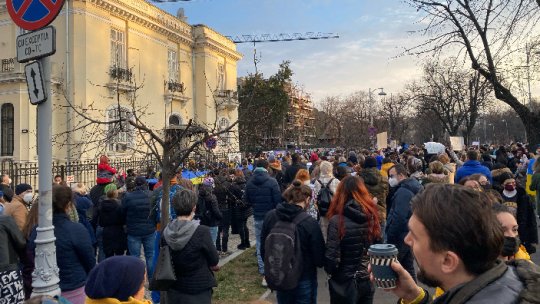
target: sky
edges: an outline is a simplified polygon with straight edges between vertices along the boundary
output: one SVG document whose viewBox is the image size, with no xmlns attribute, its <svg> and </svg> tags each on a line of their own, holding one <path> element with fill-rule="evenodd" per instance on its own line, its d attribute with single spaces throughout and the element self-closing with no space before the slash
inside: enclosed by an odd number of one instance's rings
<svg viewBox="0 0 540 304">
<path fill-rule="evenodd" d="M 297 33 L 316 32 L 339 34 L 340 39 L 265 43 L 257 43 L 255 47 L 261 57 L 257 68 L 267 77 L 277 72 L 279 64 L 285 60 L 290 60 L 293 73 L 293 81 L 311 95 L 315 104 L 327 96 L 347 95 L 359 90 L 367 91 L 372 89 L 383 87 L 386 93 L 395 94 L 402 90 L 406 82 L 419 77 L 421 58 L 401 55 L 404 48 L 414 46 L 422 41 L 422 37 L 409 32 L 420 29 L 418 13 L 400 0 L 193 0 L 189 2 L 155 4 L 175 16 L 178 8 L 183 8 L 190 24 L 204 24 L 225 35 Z M 237 44 L 237 50 L 245 56 L 238 64 L 238 76 L 244 76 L 255 71 L 253 60 L 254 48 L 252 43 Z"/>
</svg>

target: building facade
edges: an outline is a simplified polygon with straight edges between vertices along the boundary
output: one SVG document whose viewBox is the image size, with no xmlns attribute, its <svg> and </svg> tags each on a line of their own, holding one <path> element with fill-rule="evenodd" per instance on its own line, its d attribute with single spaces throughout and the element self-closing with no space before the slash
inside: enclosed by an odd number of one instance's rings
<svg viewBox="0 0 540 304">
<path fill-rule="evenodd" d="M 124 157 L 151 151 L 137 138 L 137 133 L 129 124 L 122 126 L 107 124 L 88 126 L 77 112 L 81 111 L 100 121 L 111 121 L 127 115 L 137 116 L 149 128 L 158 132 L 171 127 L 181 127 L 191 120 L 212 130 L 226 128 L 238 119 L 236 94 L 237 62 L 242 58 L 233 42 L 205 25 L 190 25 L 180 9 L 176 17 L 143 0 L 66 0 L 63 10 L 52 24 L 56 29 L 56 52 L 51 58 L 51 67 L 53 114 L 53 159 L 58 160 L 75 160 L 93 158 L 103 153 L 113 157 Z M 37 124 L 36 107 L 30 105 L 24 73 L 24 66 L 16 61 L 16 37 L 24 32 L 11 21 L 4 1 L 0 1 L 0 123 L 2 128 L 0 134 L 1 158 L 17 161 L 37 161 L 36 130 Z M 217 151 L 239 151 L 236 133 L 228 133 L 219 137 Z"/>
<path fill-rule="evenodd" d="M 289 93 L 289 104 L 287 116 L 285 122 L 285 130 L 283 139 L 286 145 L 301 148 L 308 147 L 315 142 L 315 126 L 314 124 L 315 118 L 311 96 L 302 90 L 291 85 L 286 89 Z"/>
</svg>

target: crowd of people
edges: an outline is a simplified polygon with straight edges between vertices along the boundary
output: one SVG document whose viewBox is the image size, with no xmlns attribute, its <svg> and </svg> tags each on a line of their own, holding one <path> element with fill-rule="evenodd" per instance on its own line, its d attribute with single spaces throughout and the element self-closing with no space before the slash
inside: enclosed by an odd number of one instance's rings
<svg viewBox="0 0 540 304">
<path fill-rule="evenodd" d="M 144 302 L 144 282 L 151 279 L 161 248 L 169 248 L 177 279 L 167 292 L 152 292 L 152 302 L 158 303 L 162 294 L 166 303 L 211 303 L 213 289 L 217 284 L 214 274 L 220 258 L 230 254 L 229 234 L 238 234 L 241 241 L 236 250 L 251 248 L 248 220 L 252 215 L 258 266 L 262 284 L 276 291 L 278 303 L 316 303 L 318 289 L 317 268 L 324 268 L 329 277 L 328 286 L 331 303 L 373 303 L 375 289 L 369 267 L 368 249 L 372 244 L 383 243 L 394 244 L 398 250 L 397 262 L 391 265 L 400 280 L 393 292 L 405 303 L 429 303 L 434 296 L 436 303 L 465 303 L 469 301 L 495 299 L 493 303 L 513 303 L 525 299 L 531 303 L 540 302 L 540 296 L 535 292 L 540 274 L 530 259 L 538 244 L 537 219 L 540 213 L 540 148 L 513 144 L 499 147 L 474 147 L 455 152 L 451 147 L 433 154 L 421 146 L 376 151 L 314 150 L 297 153 L 260 153 L 255 157 L 247 157 L 239 164 L 216 164 L 198 186 L 178 173 L 170 182 L 169 193 L 163 193 L 163 182 L 130 170 L 123 179 L 115 179 L 116 169 L 110 166 L 105 156 L 100 159 L 95 186 L 88 190 L 84 184 L 76 183 L 69 187 L 59 178 L 53 188 L 53 216 L 62 299 L 71 303 L 108 303 L 102 299 L 113 298 L 132 303 Z M 0 208 L 0 259 L 1 297 L 9 303 L 21 303 L 30 298 L 39 205 L 30 185 L 18 184 L 12 190 L 10 176 L 2 175 Z M 170 198 L 169 225 L 160 227 L 162 198 L 165 194 Z M 134 274 L 111 282 L 112 268 Z M 417 280 L 438 289 L 433 297 L 417 285 Z"/>
</svg>

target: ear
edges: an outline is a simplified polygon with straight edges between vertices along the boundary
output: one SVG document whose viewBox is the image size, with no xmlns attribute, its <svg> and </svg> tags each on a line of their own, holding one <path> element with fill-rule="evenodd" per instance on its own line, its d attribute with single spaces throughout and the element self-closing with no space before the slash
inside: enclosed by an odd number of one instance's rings
<svg viewBox="0 0 540 304">
<path fill-rule="evenodd" d="M 451 251 L 447 251 L 442 264 L 441 267 L 441 271 L 445 274 L 450 274 L 456 271 L 460 264 L 461 264 L 461 260 L 457 254 Z"/>
</svg>

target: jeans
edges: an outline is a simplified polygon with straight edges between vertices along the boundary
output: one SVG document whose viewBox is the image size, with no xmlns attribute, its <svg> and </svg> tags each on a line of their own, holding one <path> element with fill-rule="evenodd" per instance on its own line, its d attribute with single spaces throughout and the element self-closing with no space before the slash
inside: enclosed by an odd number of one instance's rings
<svg viewBox="0 0 540 304">
<path fill-rule="evenodd" d="M 317 277 L 300 280 L 298 285 L 295 289 L 286 291 L 277 291 L 276 295 L 278 304 L 317 304 L 317 288 L 318 284 L 317 281 Z"/>
<path fill-rule="evenodd" d="M 264 275 L 264 260 L 262 256 L 261 255 L 260 247 L 261 241 L 261 233 L 264 220 L 263 219 L 257 220 L 259 219 L 254 219 L 254 224 L 256 240 L 256 249 L 258 264 L 258 270 L 261 275 Z"/>
<path fill-rule="evenodd" d="M 150 234 L 145 236 L 137 236 L 127 235 L 127 243 L 128 247 L 129 255 L 137 257 L 140 257 L 141 249 L 141 245 L 143 246 L 145 259 L 147 268 L 147 274 L 149 279 L 153 272 L 151 267 L 154 253 L 154 248 L 155 237 L 154 232 Z"/>
<path fill-rule="evenodd" d="M 216 226 L 214 227 L 209 227 L 212 240 L 213 244 L 216 244 L 216 242 L 218 234 L 218 227 Z"/>
</svg>

